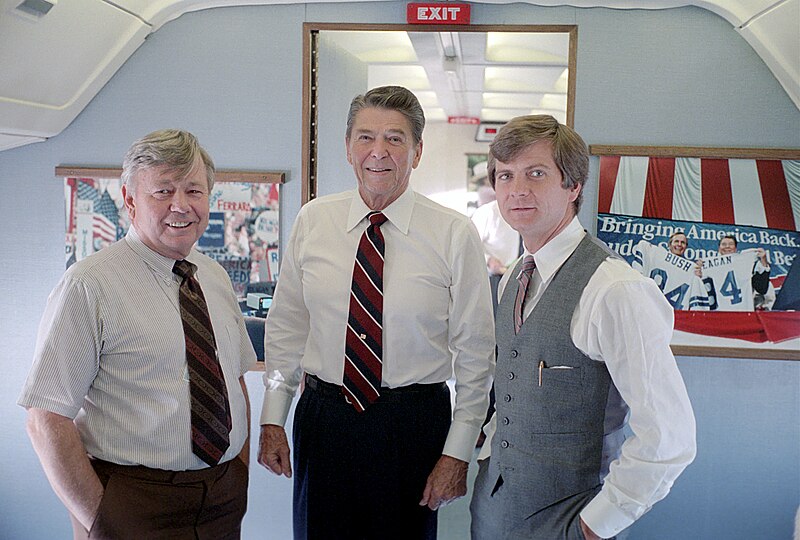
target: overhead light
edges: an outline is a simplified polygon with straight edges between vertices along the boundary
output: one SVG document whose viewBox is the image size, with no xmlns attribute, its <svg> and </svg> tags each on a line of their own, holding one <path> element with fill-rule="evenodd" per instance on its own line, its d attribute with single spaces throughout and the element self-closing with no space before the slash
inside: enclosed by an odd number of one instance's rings
<svg viewBox="0 0 800 540">
<path fill-rule="evenodd" d="M 439 32 L 438 34 L 441 42 L 443 54 L 445 58 L 455 58 L 459 56 L 460 52 L 460 40 L 457 33 L 453 32 Z"/>
<path fill-rule="evenodd" d="M 39 17 L 46 15 L 58 1 L 56 0 L 25 0 L 17 6 L 18 10 L 27 14 Z"/>
</svg>

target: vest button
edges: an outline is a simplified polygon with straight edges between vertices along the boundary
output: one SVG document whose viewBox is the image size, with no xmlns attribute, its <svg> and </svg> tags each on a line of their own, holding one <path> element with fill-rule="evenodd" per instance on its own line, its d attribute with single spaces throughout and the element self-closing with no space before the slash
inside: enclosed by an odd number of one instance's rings
<svg viewBox="0 0 800 540">
<path fill-rule="evenodd" d="M 512 400 L 512 396 L 508 394 L 507 393 L 504 397 L 504 401 L 509 402 Z"/>
<path fill-rule="evenodd" d="M 519 353 L 518 352 L 517 350 L 512 350 L 510 354 L 512 358 L 517 358 Z"/>
<path fill-rule="evenodd" d="M 509 442 L 505 440 L 502 440 L 500 444 L 502 448 L 508 448 L 509 446 Z"/>
<path fill-rule="evenodd" d="M 509 425 L 510 423 L 510 419 L 507 417 L 505 417 L 502 419 L 503 425 Z"/>
<path fill-rule="evenodd" d="M 512 372 L 508 372 L 507 377 L 509 380 L 513 380 L 515 378 L 515 374 Z"/>
</svg>

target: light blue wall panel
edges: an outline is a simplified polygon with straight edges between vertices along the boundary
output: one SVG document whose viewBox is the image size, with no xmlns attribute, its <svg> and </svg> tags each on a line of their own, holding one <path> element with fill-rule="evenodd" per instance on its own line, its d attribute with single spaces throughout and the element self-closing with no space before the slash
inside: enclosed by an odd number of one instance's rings
<svg viewBox="0 0 800 540">
<path fill-rule="evenodd" d="M 282 238 L 286 238 L 300 204 L 302 23 L 336 21 L 405 23 L 405 2 L 358 3 L 352 4 L 303 4 L 215 9 L 185 15 L 163 27 L 144 43 L 67 130 L 46 142 L 0 153 L 0 251 L 5 255 L 0 283 L 0 334 L 6 355 L 4 376 L 0 380 L 0 443 L 8 456 L 0 462 L 0 539 L 67 539 L 70 530 L 65 510 L 50 489 L 24 432 L 24 411 L 15 404 L 32 358 L 36 329 L 47 295 L 63 271 L 64 204 L 61 183 L 52 176 L 55 165 L 105 166 L 118 164 L 129 144 L 143 134 L 161 127 L 181 127 L 195 132 L 221 168 L 283 170 L 289 175 L 282 192 Z M 474 24 L 579 24 L 575 126 L 590 144 L 800 147 L 800 114 L 761 60 L 723 19 L 698 8 L 645 11 L 537 7 L 518 4 L 473 4 Z M 633 527 L 629 539 L 787 538 L 800 496 L 800 362 L 681 358 L 679 364 L 696 410 L 700 448 L 697 460 L 678 481 L 671 495 Z M 255 466 L 251 475 L 251 503 L 245 523 L 245 538 L 288 539 L 291 483 Z M 591 228 L 597 186 L 589 186 L 581 220 Z M 257 421 L 262 393 L 258 374 L 247 377 Z M 354 184 L 344 177 L 321 189 L 325 193 L 349 188 Z"/>
</svg>

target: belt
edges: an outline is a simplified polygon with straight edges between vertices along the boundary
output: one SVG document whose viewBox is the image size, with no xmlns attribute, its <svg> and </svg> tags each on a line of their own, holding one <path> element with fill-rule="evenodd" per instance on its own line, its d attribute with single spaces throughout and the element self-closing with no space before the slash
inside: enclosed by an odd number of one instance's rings
<svg viewBox="0 0 800 540">
<path fill-rule="evenodd" d="M 193 483 L 214 480 L 225 473 L 231 460 L 214 466 L 196 470 L 174 471 L 151 468 L 140 465 L 123 465 L 103 460 L 90 456 L 90 461 L 94 469 L 100 474 L 104 474 L 108 476 L 112 474 L 121 474 L 158 483 L 173 484 Z"/>
<path fill-rule="evenodd" d="M 427 384 L 418 383 L 396 388 L 381 387 L 380 396 L 377 402 L 396 402 L 407 398 L 418 397 L 428 394 L 433 394 L 438 392 L 447 391 L 447 384 L 444 382 Z M 345 398 L 341 386 L 324 381 L 314 375 L 306 374 L 305 379 L 306 387 L 313 391 L 318 393 L 323 396 L 341 399 Z"/>
</svg>

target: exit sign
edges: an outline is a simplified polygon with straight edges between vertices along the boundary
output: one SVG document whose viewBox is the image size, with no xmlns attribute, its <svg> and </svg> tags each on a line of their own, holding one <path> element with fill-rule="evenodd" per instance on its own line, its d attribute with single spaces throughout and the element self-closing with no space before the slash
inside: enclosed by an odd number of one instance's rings
<svg viewBox="0 0 800 540">
<path fill-rule="evenodd" d="M 425 3 L 409 3 L 407 6 L 407 22 L 410 24 L 460 24 L 465 25 L 470 24 L 470 5 L 465 3 L 439 2 L 427 2 Z"/>
</svg>

